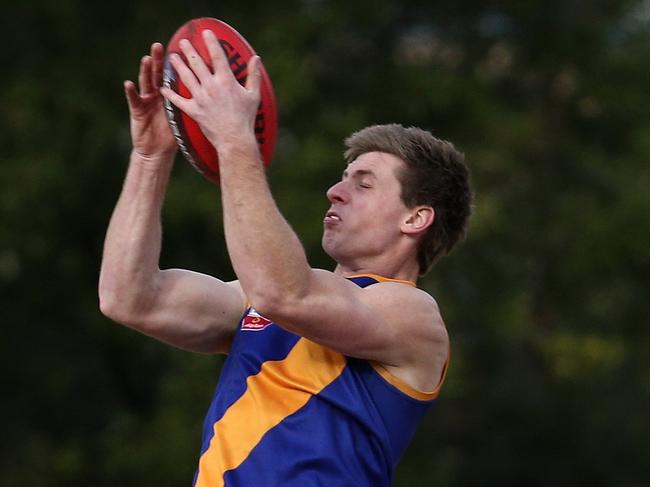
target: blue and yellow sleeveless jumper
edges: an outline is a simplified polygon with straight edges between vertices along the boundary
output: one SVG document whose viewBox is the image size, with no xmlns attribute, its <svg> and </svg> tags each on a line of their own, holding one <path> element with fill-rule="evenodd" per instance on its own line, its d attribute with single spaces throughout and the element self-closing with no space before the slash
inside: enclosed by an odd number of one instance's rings
<svg viewBox="0 0 650 487">
<path fill-rule="evenodd" d="M 440 385 L 432 392 L 418 391 L 400 381 L 379 365 L 346 356 L 287 331 L 257 314 L 249 307 L 241 321 L 222 371 L 217 389 L 205 420 L 200 460 L 194 483 L 195 487 L 316 487 L 382 487 L 391 485 L 395 466 L 409 443 L 419 422 L 437 396 Z M 362 287 L 388 280 L 377 276 L 366 275 L 347 278 Z"/>
</svg>

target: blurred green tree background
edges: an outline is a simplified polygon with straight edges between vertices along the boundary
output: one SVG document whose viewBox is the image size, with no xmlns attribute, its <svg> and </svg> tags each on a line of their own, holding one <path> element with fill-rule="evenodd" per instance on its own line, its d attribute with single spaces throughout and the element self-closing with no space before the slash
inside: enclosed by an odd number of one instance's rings
<svg viewBox="0 0 650 487">
<path fill-rule="evenodd" d="M 237 28 L 257 48 L 274 82 L 280 109 L 280 140 L 269 178 L 281 209 L 301 236 L 313 266 L 333 266 L 320 248 L 321 218 L 328 205 L 323 193 L 342 171 L 342 138 L 365 125 L 395 121 L 421 126 L 455 142 L 464 151 L 473 176 L 477 203 L 468 240 L 419 284 L 438 298 L 454 344 L 447 384 L 399 467 L 395 486 L 646 486 L 650 480 L 650 337 L 649 330 L 650 251 L 650 4 L 647 0 L 399 1 L 294 0 L 234 2 L 28 0 L 3 4 L 1 23 L 7 44 L 0 54 L 4 73 L 0 93 L 0 299 L 2 384 L 1 486 L 189 486 L 196 465 L 202 417 L 210 401 L 222 359 L 174 350 L 111 322 L 99 314 L 96 290 L 103 236 L 125 172 L 130 146 L 122 80 L 136 77 L 138 62 L 153 40 L 166 41 L 181 23 L 198 16 L 219 17 Z M 203 180 L 179 155 L 164 212 L 163 267 L 184 267 L 227 278 L 233 277 L 223 240 L 218 189 Z"/>
</svg>

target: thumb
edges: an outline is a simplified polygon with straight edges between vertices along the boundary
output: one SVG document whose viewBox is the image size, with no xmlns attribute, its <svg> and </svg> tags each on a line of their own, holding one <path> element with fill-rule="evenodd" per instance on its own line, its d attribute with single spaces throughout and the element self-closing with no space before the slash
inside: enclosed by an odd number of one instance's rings
<svg viewBox="0 0 650 487">
<path fill-rule="evenodd" d="M 249 70 L 245 86 L 247 90 L 251 91 L 256 94 L 259 93 L 261 82 L 261 61 L 259 56 L 255 55 L 251 59 L 249 63 Z"/>
</svg>

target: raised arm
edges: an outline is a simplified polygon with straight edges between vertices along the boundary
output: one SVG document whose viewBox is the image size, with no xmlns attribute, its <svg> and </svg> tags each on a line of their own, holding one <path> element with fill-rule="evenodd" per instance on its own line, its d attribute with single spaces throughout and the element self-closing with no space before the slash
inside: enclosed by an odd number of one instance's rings
<svg viewBox="0 0 650 487">
<path fill-rule="evenodd" d="M 124 86 L 131 118 L 131 133 L 133 146 L 126 178 L 106 234 L 99 284 L 100 309 L 105 315 L 118 322 L 177 347 L 202 352 L 227 352 L 238 319 L 245 308 L 245 300 L 238 282 L 226 283 L 212 277 L 180 269 L 160 270 L 161 231 L 160 214 L 176 150 L 176 144 L 166 119 L 159 90 L 162 80 L 163 46 L 157 43 L 152 45 L 150 55 L 142 58 L 139 75 L 139 93 L 133 81 L 126 81 Z"/>
</svg>

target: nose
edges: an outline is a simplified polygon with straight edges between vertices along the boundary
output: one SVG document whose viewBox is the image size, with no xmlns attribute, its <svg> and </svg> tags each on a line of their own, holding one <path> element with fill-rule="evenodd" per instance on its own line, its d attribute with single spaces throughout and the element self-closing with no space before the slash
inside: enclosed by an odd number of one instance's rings
<svg viewBox="0 0 650 487">
<path fill-rule="evenodd" d="M 329 188 L 326 194 L 328 199 L 332 203 L 344 203 L 348 200 L 348 196 L 347 191 L 345 188 L 344 181 L 339 181 Z"/>
</svg>

